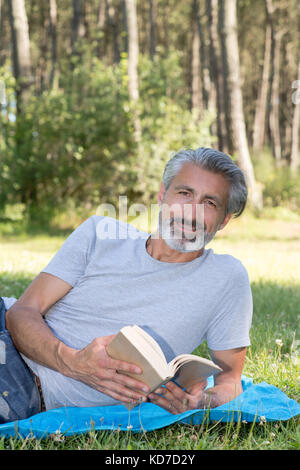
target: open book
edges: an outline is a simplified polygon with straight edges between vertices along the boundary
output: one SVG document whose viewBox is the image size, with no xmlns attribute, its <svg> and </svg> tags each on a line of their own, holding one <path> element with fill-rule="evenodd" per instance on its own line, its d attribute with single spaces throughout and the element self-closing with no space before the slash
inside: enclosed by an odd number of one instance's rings
<svg viewBox="0 0 300 470">
<path fill-rule="evenodd" d="M 218 373 L 223 370 L 213 362 L 207 359 L 191 354 L 183 354 L 176 357 L 168 363 L 167 362 L 163 352 L 157 342 L 147 333 L 141 328 L 136 325 L 123 327 L 120 331 L 106 347 L 107 352 L 110 357 L 132 363 L 142 368 L 143 374 L 135 374 L 124 372 L 125 374 L 133 377 L 142 382 L 146 383 L 150 388 L 151 392 L 174 378 L 177 384 L 184 388 L 190 387 L 197 382 L 210 376 Z"/>
</svg>

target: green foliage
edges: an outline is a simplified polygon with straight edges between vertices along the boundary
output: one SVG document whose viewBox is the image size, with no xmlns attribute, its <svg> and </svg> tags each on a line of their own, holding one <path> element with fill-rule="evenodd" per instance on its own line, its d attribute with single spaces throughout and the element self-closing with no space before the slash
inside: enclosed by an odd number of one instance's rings
<svg viewBox="0 0 300 470">
<path fill-rule="evenodd" d="M 300 175 L 300 171 L 293 173 L 291 172 L 290 168 L 284 167 L 286 168 L 280 168 L 270 174 L 268 179 L 266 180 L 264 190 L 264 196 L 266 205 L 269 205 L 274 207 L 284 205 L 288 207 L 292 210 L 299 211 L 300 205 L 300 188 L 299 183 Z"/>
<path fill-rule="evenodd" d="M 130 203 L 138 201 L 149 202 L 157 191 L 164 165 L 173 151 L 186 146 L 210 145 L 211 141 L 209 128 L 213 117 L 206 114 L 202 120 L 187 110 L 187 96 L 181 94 L 183 80 L 179 54 L 174 52 L 164 59 L 156 57 L 153 62 L 141 56 L 140 67 L 140 101 L 135 109 L 128 97 L 127 56 L 123 54 L 120 63 L 109 67 L 83 49 L 84 58 L 75 55 L 69 60 L 60 61 L 59 85 L 37 96 L 32 96 L 22 113 L 9 119 L 2 114 L 0 124 L 5 131 L 0 147 L 0 201 L 3 209 L 6 204 L 24 203 L 25 215 L 31 220 L 38 220 L 44 224 L 60 212 L 65 211 L 70 207 L 84 208 L 86 212 L 96 208 L 101 202 L 117 204 L 119 195 L 127 195 Z M 135 142 L 133 129 L 136 112 L 138 112 L 142 130 L 141 142 Z M 15 97 L 12 88 L 9 92 L 12 110 Z M 6 73 L 5 80 L 11 84 L 12 78 Z"/>
<path fill-rule="evenodd" d="M 0 160 L 6 171 L 3 177 L 10 182 L 11 192 L 1 185 L 1 198 L 2 202 L 22 201 L 31 213 L 47 212 L 48 207 L 52 213 L 54 208 L 61 208 L 71 199 L 78 203 L 98 203 L 101 197 L 118 182 L 119 187 L 126 186 L 128 174 L 121 170 L 122 162 L 127 161 L 128 155 L 133 152 L 134 146 L 131 130 L 131 119 L 125 105 L 128 99 L 119 69 L 104 66 L 100 61 L 95 60 L 88 71 L 85 66 L 76 64 L 71 71 L 67 63 L 62 65 L 62 79 L 59 88 L 45 92 L 39 97 L 32 97 L 16 123 L 11 123 L 13 135 L 11 142 L 11 152 L 6 152 L 9 142 L 1 149 Z"/>
<path fill-rule="evenodd" d="M 265 208 L 283 207 L 288 210 L 300 213 L 300 188 L 299 184 L 300 172 L 299 170 L 293 172 L 287 165 L 280 168 L 276 168 L 275 161 L 271 153 L 266 149 L 258 155 L 254 155 L 253 160 L 257 179 L 263 184 L 263 195 Z"/>
</svg>

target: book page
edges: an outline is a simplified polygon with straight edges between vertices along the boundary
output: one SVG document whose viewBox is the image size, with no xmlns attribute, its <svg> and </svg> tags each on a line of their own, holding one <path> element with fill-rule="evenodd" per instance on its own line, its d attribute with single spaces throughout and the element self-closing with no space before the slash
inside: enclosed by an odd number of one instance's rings
<svg viewBox="0 0 300 470">
<path fill-rule="evenodd" d="M 133 326 L 133 327 L 136 332 L 142 336 L 143 336 L 144 339 L 149 342 L 149 343 L 155 350 L 160 356 L 163 362 L 167 365 L 167 360 L 166 362 L 165 356 L 162 350 L 159 345 L 154 339 L 153 337 L 146 332 L 141 328 L 136 325 Z"/>
<path fill-rule="evenodd" d="M 201 379 L 205 379 L 222 371 L 223 370 L 212 361 L 195 355 L 185 354 L 175 357 L 169 364 L 170 370 L 172 370 L 174 374 L 176 382 L 183 387 L 190 387 L 201 380 Z"/>
<path fill-rule="evenodd" d="M 161 349 L 157 343 L 153 338 L 140 328 L 136 325 L 122 328 L 121 333 L 126 336 L 131 343 L 135 345 L 144 356 L 151 364 L 154 367 L 158 370 L 161 375 L 164 375 L 169 372 L 168 364 L 163 353 Z"/>
</svg>

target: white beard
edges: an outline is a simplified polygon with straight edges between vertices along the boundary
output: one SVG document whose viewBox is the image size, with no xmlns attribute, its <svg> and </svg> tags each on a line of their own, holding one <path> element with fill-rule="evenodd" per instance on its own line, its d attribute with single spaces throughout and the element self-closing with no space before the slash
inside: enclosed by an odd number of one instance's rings
<svg viewBox="0 0 300 470">
<path fill-rule="evenodd" d="M 214 233 L 210 233 L 205 230 L 203 224 L 199 224 L 195 232 L 189 231 L 185 232 L 181 230 L 182 218 L 171 218 L 162 220 L 161 210 L 159 214 L 158 230 L 159 234 L 171 249 L 184 253 L 189 252 L 197 252 L 206 246 L 214 237 L 219 227 L 219 225 Z M 191 227 L 191 223 L 183 223 L 187 227 Z M 179 226 L 175 223 L 179 223 Z"/>
</svg>

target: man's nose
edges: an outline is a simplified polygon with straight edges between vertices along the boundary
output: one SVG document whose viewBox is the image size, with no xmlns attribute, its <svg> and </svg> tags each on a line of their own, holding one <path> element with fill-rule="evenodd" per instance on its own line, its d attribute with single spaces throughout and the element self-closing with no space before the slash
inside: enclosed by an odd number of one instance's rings
<svg viewBox="0 0 300 470">
<path fill-rule="evenodd" d="M 197 202 L 193 202 L 188 204 L 184 204 L 183 213 L 183 219 L 192 222 L 194 228 L 198 227 L 203 225 L 204 219 L 204 205 L 200 203 Z"/>
</svg>

